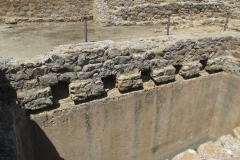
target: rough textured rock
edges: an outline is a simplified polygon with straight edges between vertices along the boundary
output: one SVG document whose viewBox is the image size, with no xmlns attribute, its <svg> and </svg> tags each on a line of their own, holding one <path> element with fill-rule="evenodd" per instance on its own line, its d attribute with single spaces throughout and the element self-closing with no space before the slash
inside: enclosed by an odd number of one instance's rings
<svg viewBox="0 0 240 160">
<path fill-rule="evenodd" d="M 201 155 L 198 155 L 196 151 L 189 149 L 184 152 L 179 154 L 172 159 L 173 160 L 201 160 L 203 159 L 199 156 Z"/>
<path fill-rule="evenodd" d="M 151 74 L 151 76 L 156 83 L 161 83 L 170 81 L 175 80 L 175 75 L 176 69 L 172 66 L 168 66 L 166 67 L 165 67 L 162 69 L 153 70 Z"/>
<path fill-rule="evenodd" d="M 209 142 L 203 144 L 198 147 L 197 151 L 201 157 L 203 157 L 205 159 L 212 158 L 219 159 L 224 158 L 222 159 L 230 158 L 230 156 L 227 151 L 226 151 L 219 146 L 214 144 L 215 143 Z"/>
<path fill-rule="evenodd" d="M 240 140 L 240 127 L 235 128 L 233 129 L 233 133 L 235 137 L 236 138 Z"/>
<path fill-rule="evenodd" d="M 240 156 L 240 141 L 236 139 L 230 135 L 226 135 L 221 137 L 216 141 L 215 140 L 215 144 L 220 145 L 224 148 L 225 152 L 226 150 L 230 156 L 234 158 L 239 158 Z"/>
<path fill-rule="evenodd" d="M 24 109 L 29 109 L 33 110 L 43 108 L 49 106 L 51 106 L 53 104 L 51 98 L 52 100 L 52 92 L 50 87 L 47 87 L 43 89 L 34 89 L 28 90 L 24 92 L 20 92 L 20 90 L 17 94 L 20 101 L 21 99 L 21 104 L 26 108 Z"/>
<path fill-rule="evenodd" d="M 88 98 L 89 97 L 99 96 L 103 94 L 104 92 L 104 87 L 103 83 L 101 79 L 97 79 L 91 80 L 93 79 L 89 79 L 87 80 L 83 80 L 73 81 L 69 86 L 69 90 L 71 99 L 76 102 L 84 100 Z"/>
<path fill-rule="evenodd" d="M 140 73 L 132 73 L 134 74 L 126 75 L 121 75 L 117 77 L 118 87 L 119 91 L 125 91 L 130 89 L 141 88 L 143 85 L 143 81 L 142 81 Z"/>
<path fill-rule="evenodd" d="M 185 78 L 190 78 L 190 77 L 199 75 L 200 71 L 200 69 L 202 66 L 202 64 L 198 62 L 189 62 L 191 63 L 183 64 L 183 65 L 180 70 L 179 74 Z"/>
<path fill-rule="evenodd" d="M 236 160 L 240 158 L 240 140 L 238 139 L 238 135 L 239 127 L 237 127 L 233 129 L 234 137 L 231 135 L 230 134 L 222 136 L 215 141 L 214 143 L 210 141 L 199 146 L 196 153 L 194 150 L 188 149 L 188 150 L 177 155 L 172 159 L 174 160 L 178 160 L 182 159 L 185 160 L 189 159 L 193 159 L 206 160 L 204 159 L 211 160 L 226 160 L 224 159 L 231 160 Z"/>
</svg>

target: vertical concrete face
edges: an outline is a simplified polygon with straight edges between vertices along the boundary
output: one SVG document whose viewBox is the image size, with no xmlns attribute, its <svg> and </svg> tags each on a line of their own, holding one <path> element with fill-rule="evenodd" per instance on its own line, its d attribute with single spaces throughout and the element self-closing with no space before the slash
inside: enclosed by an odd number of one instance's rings
<svg viewBox="0 0 240 160">
<path fill-rule="evenodd" d="M 219 90 L 219 92 L 217 100 L 214 111 L 214 114 L 209 132 L 209 136 L 212 138 L 217 138 L 225 134 L 228 134 L 230 130 L 238 126 L 240 121 L 240 115 L 239 117 L 240 110 L 239 106 L 240 102 L 240 95 L 239 91 L 240 89 L 239 82 L 239 78 L 233 75 L 225 74 L 223 75 L 226 75 L 222 77 L 222 81 Z"/>
<path fill-rule="evenodd" d="M 221 134 L 229 132 L 236 126 L 240 126 L 240 118 L 232 112 L 238 112 L 237 105 L 239 101 L 236 97 L 239 97 L 237 83 L 239 83 L 239 78 L 222 73 L 204 77 L 157 87 L 150 90 L 144 90 L 125 94 L 119 97 L 97 100 L 84 104 L 78 106 L 68 103 L 63 104 L 59 109 L 30 116 L 30 119 L 21 120 L 18 127 L 20 148 L 23 152 L 22 159 L 29 159 L 42 160 L 53 159 L 82 160 L 93 159 L 136 160 L 144 160 L 148 159 L 155 160 L 164 159 L 172 156 L 185 149 L 203 142 L 210 136 L 212 138 Z M 228 95 L 228 89 L 233 93 Z M 229 98 L 225 102 L 223 97 Z M 229 119 L 221 119 L 228 116 Z M 233 117 L 232 123 L 229 123 Z"/>
</svg>

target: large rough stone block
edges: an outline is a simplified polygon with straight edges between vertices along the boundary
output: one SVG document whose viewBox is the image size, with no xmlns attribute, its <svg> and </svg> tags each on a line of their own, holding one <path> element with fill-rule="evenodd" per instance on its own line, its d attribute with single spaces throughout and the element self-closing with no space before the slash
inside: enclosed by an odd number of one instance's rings
<svg viewBox="0 0 240 160">
<path fill-rule="evenodd" d="M 90 60 L 95 60 L 101 58 L 104 54 L 105 50 L 100 48 L 96 48 L 94 49 L 87 53 L 87 54 L 86 58 Z"/>
<path fill-rule="evenodd" d="M 226 58 L 224 61 L 223 66 L 222 66 L 224 71 L 229 73 L 234 74 L 238 76 L 240 76 L 240 68 L 239 70 L 240 63 L 239 59 L 231 58 Z"/>
<path fill-rule="evenodd" d="M 70 82 L 77 79 L 77 74 L 74 72 L 67 72 L 62 74 L 58 77 L 58 79 L 59 81 L 64 82 Z"/>
<path fill-rule="evenodd" d="M 47 98 L 39 98 L 41 99 L 37 99 L 30 102 L 24 105 L 24 108 L 27 109 L 34 110 L 47 107 L 52 105 L 53 103 L 51 99 Z"/>
<path fill-rule="evenodd" d="M 49 75 L 45 75 L 41 77 L 39 77 L 39 81 L 40 85 L 45 86 L 50 86 L 54 85 L 58 83 L 57 75 L 55 74 L 47 74 Z"/>
<path fill-rule="evenodd" d="M 17 95 L 18 99 L 21 100 L 22 104 L 25 104 L 33 100 L 40 98 L 47 97 L 51 98 L 52 94 L 51 88 L 49 87 L 45 87 L 47 88 L 41 89 L 39 90 L 35 88 L 24 92 L 18 92 Z"/>
<path fill-rule="evenodd" d="M 235 138 L 240 140 L 240 127 L 237 127 L 233 129 L 233 133 L 235 137 Z"/>
<path fill-rule="evenodd" d="M 121 56 L 121 50 L 117 48 L 112 48 L 108 50 L 107 53 L 107 58 L 110 59 L 111 59 L 117 56 Z"/>
<path fill-rule="evenodd" d="M 85 88 L 86 85 L 90 84 L 90 80 L 82 80 L 80 81 L 75 81 L 71 83 L 70 83 L 69 87 L 70 97 L 71 97 L 73 101 L 77 101 L 84 100 L 87 98 L 87 94 L 84 88 Z"/>
<path fill-rule="evenodd" d="M 27 109 L 33 110 L 42 108 L 50 106 L 53 104 L 51 98 L 52 100 L 52 92 L 50 87 L 47 87 L 43 89 L 35 89 L 35 88 L 30 90 L 21 92 L 22 91 L 17 92 L 17 97 L 18 99 L 26 110 Z"/>
<path fill-rule="evenodd" d="M 200 73 L 200 69 L 202 66 L 202 64 L 198 62 L 189 62 L 191 63 L 184 64 L 181 68 L 179 74 L 185 78 L 190 78 L 190 77 L 198 75 Z"/>
<path fill-rule="evenodd" d="M 10 76 L 11 80 L 16 81 L 24 80 L 28 80 L 30 76 L 25 73 L 26 72 L 20 71 L 18 72 L 16 73 L 18 74 L 10 74 Z"/>
<path fill-rule="evenodd" d="M 228 134 L 230 135 L 226 135 L 221 137 L 215 142 L 213 143 L 221 146 L 223 146 L 224 150 L 228 151 L 227 152 L 231 157 L 238 158 L 240 157 L 240 141 L 239 139 L 235 139 L 232 135 Z"/>
<path fill-rule="evenodd" d="M 118 56 L 116 59 L 116 63 L 119 64 L 126 64 L 131 63 L 129 62 L 133 59 L 132 58 L 131 56 Z"/>
<path fill-rule="evenodd" d="M 171 65 L 172 66 L 168 66 L 161 69 L 156 69 L 152 71 L 150 75 L 156 83 L 161 83 L 174 80 L 175 79 L 175 75 L 176 69 Z"/>
<path fill-rule="evenodd" d="M 104 94 L 104 85 L 101 79 L 97 79 L 91 80 L 93 79 L 90 79 L 86 80 L 81 80 L 75 81 L 71 83 L 70 82 L 69 88 L 70 96 L 73 101 L 78 102 L 76 101 L 81 101 L 87 99 L 88 97 L 92 97 L 99 96 L 103 94 Z"/>
<path fill-rule="evenodd" d="M 211 142 L 206 142 L 208 143 L 205 143 L 199 146 L 197 150 L 198 154 L 204 159 L 213 158 L 223 159 L 230 158 L 230 156 L 222 147 Z"/>
<path fill-rule="evenodd" d="M 130 89 L 139 88 L 143 86 L 143 81 L 142 81 L 140 73 L 133 73 L 135 74 L 121 75 L 117 77 L 118 87 L 119 91 L 126 91 Z"/>
<path fill-rule="evenodd" d="M 208 60 L 207 64 L 205 68 L 208 72 L 214 72 L 223 70 L 223 59 L 219 58 L 213 58 L 215 59 Z"/>
<path fill-rule="evenodd" d="M 100 69 L 103 65 L 102 63 L 98 63 L 96 64 L 89 64 L 84 66 L 82 70 L 85 72 L 87 72 L 92 71 L 96 69 Z"/>
</svg>

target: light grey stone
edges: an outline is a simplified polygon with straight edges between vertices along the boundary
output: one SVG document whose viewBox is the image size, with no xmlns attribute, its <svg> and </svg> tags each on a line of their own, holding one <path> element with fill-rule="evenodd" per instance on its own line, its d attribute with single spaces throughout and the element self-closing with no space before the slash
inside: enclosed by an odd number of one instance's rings
<svg viewBox="0 0 240 160">
<path fill-rule="evenodd" d="M 30 102 L 25 104 L 24 107 L 25 109 L 34 110 L 43 108 L 51 106 L 53 103 L 51 99 L 47 98 L 41 98 L 39 99 L 38 99 L 31 101 Z"/>
<path fill-rule="evenodd" d="M 46 75 L 39 77 L 39 84 L 43 86 L 50 86 L 54 85 L 58 83 L 58 79 L 56 74 L 50 74 Z"/>
</svg>

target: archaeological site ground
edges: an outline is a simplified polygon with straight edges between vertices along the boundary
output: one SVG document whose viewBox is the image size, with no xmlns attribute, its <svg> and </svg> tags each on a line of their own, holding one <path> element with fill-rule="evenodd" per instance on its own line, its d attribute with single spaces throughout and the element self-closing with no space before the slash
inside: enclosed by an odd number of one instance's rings
<svg viewBox="0 0 240 160">
<path fill-rule="evenodd" d="M 0 0 L 0 160 L 171 160 L 240 160 L 240 0 L 66 0 Z M 87 24 L 87 34 L 88 42 L 85 41 L 84 19 Z"/>
</svg>

